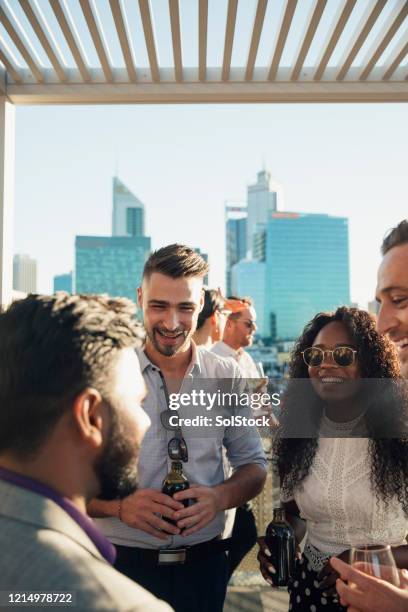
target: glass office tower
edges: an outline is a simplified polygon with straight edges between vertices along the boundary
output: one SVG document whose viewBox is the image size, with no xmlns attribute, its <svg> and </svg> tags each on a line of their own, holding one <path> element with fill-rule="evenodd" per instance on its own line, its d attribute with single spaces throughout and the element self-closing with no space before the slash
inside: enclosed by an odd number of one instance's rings
<svg viewBox="0 0 408 612">
<path fill-rule="evenodd" d="M 270 336 L 270 331 L 265 320 L 265 284 L 266 276 L 265 272 L 266 264 L 263 262 L 244 259 L 233 266 L 231 272 L 231 293 L 239 297 L 250 297 L 252 301 L 257 314 L 257 334 L 262 337 L 266 337 Z"/>
<path fill-rule="evenodd" d="M 273 331 L 272 336 L 274 340 L 280 339 L 284 340 L 294 339 L 299 336 L 306 322 L 312 318 L 317 312 L 335 309 L 338 305 L 350 305 L 348 219 L 324 214 L 282 213 L 277 212 L 272 214 L 267 224 L 266 245 L 266 323 Z"/>
<path fill-rule="evenodd" d="M 89 236 L 76 236 L 75 248 L 76 260 L 76 293 L 93 294 L 99 294 L 106 293 L 111 296 L 126 297 L 136 302 L 136 289 L 140 284 L 144 265 L 151 249 L 151 242 L 150 237 L 111 237 Z"/>
</svg>

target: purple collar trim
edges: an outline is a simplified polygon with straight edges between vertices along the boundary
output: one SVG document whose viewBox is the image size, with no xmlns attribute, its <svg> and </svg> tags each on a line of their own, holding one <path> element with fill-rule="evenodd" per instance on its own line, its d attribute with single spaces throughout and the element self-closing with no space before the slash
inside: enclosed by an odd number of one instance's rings
<svg viewBox="0 0 408 612">
<path fill-rule="evenodd" d="M 116 556 L 116 551 L 113 545 L 100 531 L 89 517 L 82 512 L 67 498 L 62 496 L 53 489 L 46 485 L 38 481 L 16 473 L 4 468 L 0 467 L 0 479 L 17 486 L 31 491 L 37 494 L 50 499 L 60 506 L 83 530 L 91 540 L 102 556 L 113 566 Z"/>
</svg>

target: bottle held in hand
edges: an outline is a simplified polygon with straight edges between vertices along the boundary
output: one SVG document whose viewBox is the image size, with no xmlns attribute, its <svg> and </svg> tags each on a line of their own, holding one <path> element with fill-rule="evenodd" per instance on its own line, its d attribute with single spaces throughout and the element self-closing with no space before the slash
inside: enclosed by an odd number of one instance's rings
<svg viewBox="0 0 408 612">
<path fill-rule="evenodd" d="M 283 508 L 275 508 L 273 512 L 273 521 L 268 525 L 265 536 L 265 542 L 271 553 L 271 564 L 275 567 L 276 573 L 270 576 L 273 583 L 276 587 L 287 586 L 294 571 L 295 555 L 296 550 L 294 533 L 292 528 L 285 520 L 285 513 Z"/>
<path fill-rule="evenodd" d="M 190 488 L 189 482 L 183 473 L 182 465 L 182 461 L 172 461 L 171 465 L 171 469 L 164 480 L 162 486 L 162 493 L 166 494 L 173 497 L 175 493 L 185 490 Z M 163 519 L 174 525 L 177 523 L 173 520 L 163 516 Z M 190 500 L 183 500 L 182 502 L 185 507 L 188 507 Z"/>
</svg>

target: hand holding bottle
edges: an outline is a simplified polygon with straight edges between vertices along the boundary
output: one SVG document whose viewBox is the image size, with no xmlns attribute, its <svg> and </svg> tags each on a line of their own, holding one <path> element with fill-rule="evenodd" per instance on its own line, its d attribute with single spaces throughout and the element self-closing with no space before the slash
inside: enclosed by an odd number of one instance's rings
<svg viewBox="0 0 408 612">
<path fill-rule="evenodd" d="M 188 489 L 175 494 L 174 499 L 180 502 L 187 500 L 196 500 L 195 503 L 186 508 L 176 511 L 174 517 L 177 522 L 177 527 L 183 530 L 181 536 L 187 536 L 198 531 L 204 527 L 214 519 L 218 511 L 221 510 L 219 495 L 215 487 L 210 487 L 193 484 Z"/>
<path fill-rule="evenodd" d="M 259 537 L 257 541 L 259 548 L 257 559 L 260 565 L 260 571 L 264 579 L 273 587 L 275 586 L 271 577 L 276 574 L 276 570 L 272 562 L 272 554 L 270 550 L 265 541 L 265 537 Z M 296 550 L 295 557 L 300 560 L 301 557 L 301 551 L 299 545 L 296 545 Z"/>
<path fill-rule="evenodd" d="M 180 533 L 180 528 L 169 523 L 161 517 L 173 518 L 175 511 L 179 510 L 183 508 L 183 504 L 169 496 L 156 490 L 150 489 L 141 489 L 122 500 L 120 508 L 120 519 L 129 526 L 146 532 L 162 540 L 166 540 L 169 534 L 176 535 Z"/>
</svg>

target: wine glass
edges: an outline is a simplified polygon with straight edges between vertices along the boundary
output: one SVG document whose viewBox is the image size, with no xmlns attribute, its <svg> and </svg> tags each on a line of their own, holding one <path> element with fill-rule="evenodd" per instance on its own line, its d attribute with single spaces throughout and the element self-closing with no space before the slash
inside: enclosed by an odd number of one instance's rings
<svg viewBox="0 0 408 612">
<path fill-rule="evenodd" d="M 382 546 L 353 547 L 350 551 L 350 565 L 363 572 L 372 576 L 386 581 L 398 587 L 400 586 L 399 574 L 396 565 L 395 560 L 390 545 Z"/>
</svg>

